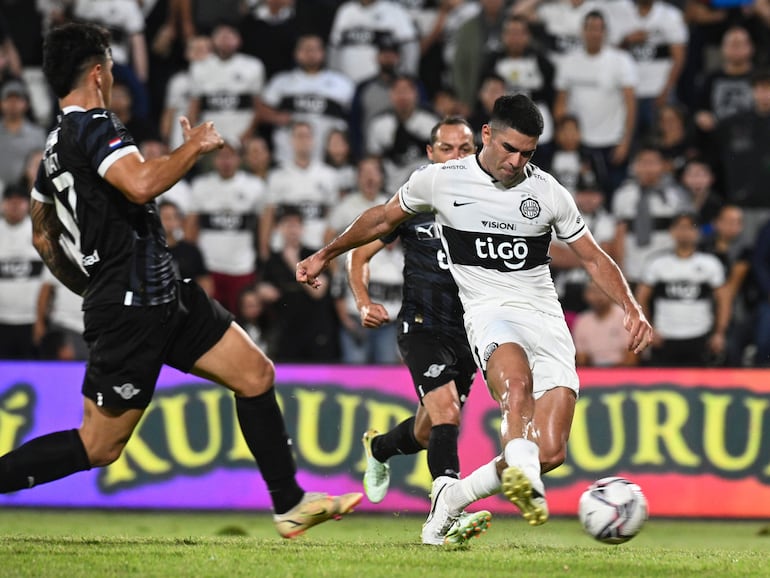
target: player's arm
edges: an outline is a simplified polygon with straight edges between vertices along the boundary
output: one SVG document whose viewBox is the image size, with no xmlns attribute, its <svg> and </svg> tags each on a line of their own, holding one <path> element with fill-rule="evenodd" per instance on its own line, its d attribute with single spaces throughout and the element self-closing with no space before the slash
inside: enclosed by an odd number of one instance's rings
<svg viewBox="0 0 770 578">
<path fill-rule="evenodd" d="M 342 233 L 324 247 L 309 257 L 298 263 L 296 273 L 296 280 L 301 283 L 306 283 L 312 286 L 318 287 L 318 276 L 331 260 L 351 249 L 357 247 L 386 235 L 402 222 L 414 215 L 406 211 L 401 207 L 399 195 L 397 192 L 387 203 L 370 208 L 364 212 Z"/>
<path fill-rule="evenodd" d="M 349 252 L 346 265 L 348 276 L 348 282 L 355 300 L 360 316 L 362 326 L 369 328 L 376 328 L 390 321 L 387 311 L 381 304 L 372 302 L 368 291 L 369 275 L 369 265 L 371 258 L 387 245 L 378 239 L 356 248 Z"/>
<path fill-rule="evenodd" d="M 177 182 L 190 170 L 201 155 L 223 146 L 224 141 L 210 121 L 192 128 L 186 117 L 181 117 L 180 121 L 185 139 L 185 143 L 169 154 L 152 160 L 145 160 L 140 153 L 127 154 L 115 161 L 107 170 L 104 177 L 109 183 L 118 189 L 132 202 L 138 204 L 145 204 L 164 192 Z"/>
<path fill-rule="evenodd" d="M 59 241 L 64 229 L 56 214 L 55 204 L 40 202 L 32 198 L 30 213 L 33 227 L 33 244 L 43 261 L 56 278 L 77 295 L 83 295 L 88 285 L 88 275 L 76 264 L 70 260 Z"/>
<path fill-rule="evenodd" d="M 623 308 L 625 312 L 624 325 L 629 334 L 628 349 L 639 355 L 652 341 L 653 335 L 652 328 L 639 304 L 633 296 L 630 289 L 617 264 L 598 246 L 589 230 L 569 245 L 580 259 L 583 266 L 597 284 L 609 297 Z"/>
</svg>

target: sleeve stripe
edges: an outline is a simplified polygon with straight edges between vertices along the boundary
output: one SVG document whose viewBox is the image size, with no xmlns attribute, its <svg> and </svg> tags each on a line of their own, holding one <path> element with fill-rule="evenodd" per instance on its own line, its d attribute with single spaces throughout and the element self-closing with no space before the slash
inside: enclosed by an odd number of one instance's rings
<svg viewBox="0 0 770 578">
<path fill-rule="evenodd" d="M 99 175 L 103 178 L 110 167 L 119 159 L 130 154 L 139 152 L 138 148 L 134 145 L 130 145 L 118 149 L 109 155 L 102 161 L 97 170 Z"/>
<path fill-rule="evenodd" d="M 569 242 L 570 239 L 575 239 L 585 231 L 585 224 L 583 224 L 577 231 L 572 234 L 568 236 L 564 237 L 557 235 L 557 238 L 562 241 Z"/>
<path fill-rule="evenodd" d="M 31 198 L 39 202 L 49 204 L 53 204 L 54 202 L 53 198 L 45 195 L 39 191 L 34 187 L 31 192 Z"/>
<path fill-rule="evenodd" d="M 420 212 L 408 206 L 405 202 L 401 193 L 401 191 L 399 191 L 399 200 L 401 208 L 406 212 L 410 213 L 411 214 L 417 214 Z"/>
</svg>

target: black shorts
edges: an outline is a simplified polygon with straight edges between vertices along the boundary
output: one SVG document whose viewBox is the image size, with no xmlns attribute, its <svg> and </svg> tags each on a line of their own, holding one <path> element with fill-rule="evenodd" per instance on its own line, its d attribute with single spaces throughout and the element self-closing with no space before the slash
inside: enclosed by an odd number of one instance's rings
<svg viewBox="0 0 770 578">
<path fill-rule="evenodd" d="M 164 363 L 188 373 L 197 360 L 220 340 L 234 319 L 217 301 L 209 298 L 196 283 L 179 281 L 177 299 L 167 304 L 148 307 L 134 307 L 119 305 L 104 306 L 86 310 L 84 316 L 85 326 L 84 337 L 89 347 L 89 359 L 82 388 L 83 395 L 103 407 L 127 409 L 132 408 L 145 409 L 150 403 L 161 367 Z"/>
<path fill-rule="evenodd" d="M 415 390 L 420 400 L 429 392 L 454 380 L 462 405 L 467 400 L 476 372 L 476 364 L 464 333 L 456 332 L 432 331 L 424 329 L 398 335 L 398 344 L 400 352 L 411 374 Z"/>
</svg>

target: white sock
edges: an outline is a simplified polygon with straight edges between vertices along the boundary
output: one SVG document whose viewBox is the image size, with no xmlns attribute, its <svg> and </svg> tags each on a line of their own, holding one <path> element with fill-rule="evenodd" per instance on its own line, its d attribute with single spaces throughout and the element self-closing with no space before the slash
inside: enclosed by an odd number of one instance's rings
<svg viewBox="0 0 770 578">
<path fill-rule="evenodd" d="M 517 438 L 509 441 L 504 448 L 503 456 L 508 466 L 518 466 L 530 479 L 535 480 L 539 479 L 540 473 L 539 448 L 535 442 L 522 438 Z"/>
<path fill-rule="evenodd" d="M 474 471 L 468 476 L 451 485 L 447 490 L 446 497 L 447 503 L 454 512 L 458 513 L 472 503 L 476 501 L 501 492 L 501 482 L 498 476 L 496 463 L 498 459 L 497 457 L 490 462 L 483 465 Z"/>
</svg>

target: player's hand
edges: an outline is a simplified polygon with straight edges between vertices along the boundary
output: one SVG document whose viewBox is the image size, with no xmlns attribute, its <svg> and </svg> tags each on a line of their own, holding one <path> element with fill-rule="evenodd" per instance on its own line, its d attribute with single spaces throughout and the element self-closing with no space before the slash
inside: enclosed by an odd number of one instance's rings
<svg viewBox="0 0 770 578">
<path fill-rule="evenodd" d="M 380 303 L 370 303 L 360 307 L 359 312 L 362 326 L 368 328 L 377 328 L 389 322 L 390 319 L 386 309 Z"/>
<path fill-rule="evenodd" d="M 189 120 L 183 115 L 179 120 L 182 130 L 185 142 L 191 141 L 196 142 L 201 146 L 201 153 L 206 153 L 223 147 L 225 143 L 223 138 L 214 127 L 214 123 L 210 121 L 201 124 L 195 127 L 191 127 Z"/>
<path fill-rule="evenodd" d="M 636 305 L 627 308 L 624 318 L 624 327 L 629 334 L 628 349 L 638 355 L 648 347 L 653 341 L 654 332 L 652 327 L 644 315 L 640 307 Z"/>
<path fill-rule="evenodd" d="M 328 263 L 320 257 L 318 253 L 314 254 L 299 262 L 296 267 L 295 277 L 297 282 L 307 284 L 314 288 L 319 288 L 321 284 L 319 277 L 320 273 L 325 269 Z"/>
</svg>

